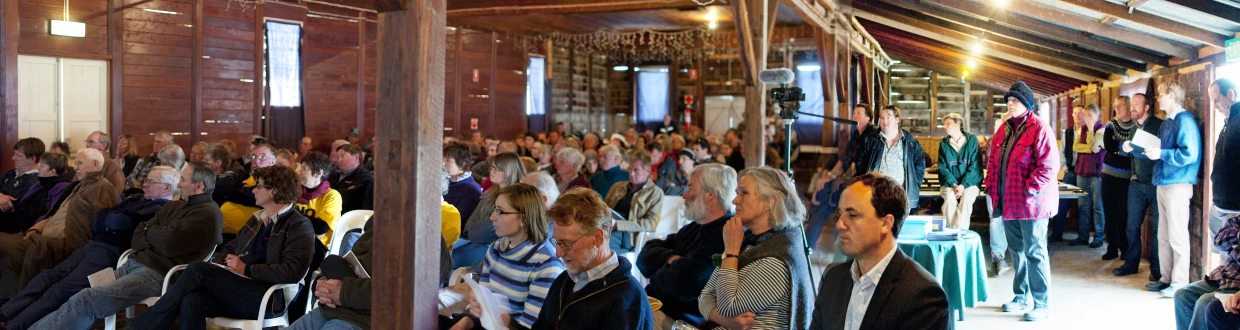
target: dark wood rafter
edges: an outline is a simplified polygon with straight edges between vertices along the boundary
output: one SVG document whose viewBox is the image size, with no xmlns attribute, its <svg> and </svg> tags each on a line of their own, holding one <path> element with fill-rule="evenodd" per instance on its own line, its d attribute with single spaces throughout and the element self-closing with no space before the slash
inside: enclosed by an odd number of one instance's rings
<svg viewBox="0 0 1240 330">
<path fill-rule="evenodd" d="M 1129 11 L 1129 7 L 1104 1 L 1090 0 L 1060 0 L 1060 2 L 1073 5 L 1082 9 L 1098 12 L 1123 19 L 1155 29 L 1161 30 L 1209 45 L 1223 48 L 1225 42 L 1229 37 L 1195 27 L 1190 25 L 1137 10 Z"/>
<path fill-rule="evenodd" d="M 641 0 L 540 0 L 513 2 L 509 1 L 479 0 L 481 1 L 456 0 L 449 7 L 448 14 L 449 18 L 476 16 L 540 14 L 561 14 L 613 12 L 639 10 L 664 9 L 685 9 L 701 7 L 691 1 Z"/>
<path fill-rule="evenodd" d="M 765 1 L 763 0 L 734 0 L 732 7 L 736 25 L 736 29 L 740 43 L 740 56 L 743 75 L 747 86 L 753 86 L 757 84 L 757 67 L 755 43 L 751 27 L 752 23 L 749 13 L 750 9 L 749 3 Z"/>
<path fill-rule="evenodd" d="M 809 24 L 819 29 L 831 29 L 831 18 L 826 16 L 830 10 L 811 0 L 783 0 L 782 2 L 790 8 L 803 20 Z"/>
<path fill-rule="evenodd" d="M 19 25 L 20 20 L 19 11 L 19 5 L 17 0 L 0 0 L 0 128 L 3 132 L 0 136 L 9 144 L 15 143 L 18 139 L 18 79 L 17 75 L 18 59 Z M 7 159 L 12 158 L 13 148 L 0 148 L 0 157 Z M 13 168 L 12 162 L 1 162 L 0 169 L 6 171 Z"/>
<path fill-rule="evenodd" d="M 989 13 L 993 20 L 1032 32 L 1039 33 L 1058 39 L 1101 51 L 1111 51 L 1114 46 L 1133 48 L 1137 55 L 1146 55 L 1146 58 L 1136 58 L 1146 62 L 1158 62 L 1150 60 L 1166 60 L 1152 57 L 1156 53 L 1188 59 L 1197 59 L 1197 51 L 1187 45 L 1177 43 L 1135 31 L 1108 25 L 1082 16 L 1064 11 L 1032 1 L 1022 2 L 1019 10 L 1006 11 L 996 10 L 991 6 L 966 0 L 929 0 L 939 5 L 975 15 L 984 15 Z M 1094 38 L 1092 36 L 1123 42 L 1126 46 L 1111 41 Z M 1142 49 L 1150 51 L 1145 53 Z"/>
<path fill-rule="evenodd" d="M 1217 1 L 1209 0 L 1167 0 L 1168 2 L 1188 8 L 1205 14 L 1214 16 L 1240 24 L 1240 8 L 1224 4 Z"/>
<path fill-rule="evenodd" d="M 357 105 L 356 116 L 356 127 L 359 129 L 366 127 L 365 118 L 365 108 L 366 84 L 364 83 L 366 72 L 367 48 L 367 23 L 365 19 L 367 13 L 363 12 L 358 12 L 358 44 L 357 75 L 358 79 L 356 101 Z"/>
<path fill-rule="evenodd" d="M 1144 63 L 1167 65 L 1169 59 L 1121 45 L 1090 38 L 1062 27 L 1047 23 L 1039 22 L 1042 30 L 1029 26 L 1018 27 L 1010 26 L 994 19 L 980 18 L 974 14 L 967 14 L 935 5 L 913 0 L 882 0 L 883 2 L 910 10 L 921 12 L 947 20 L 975 27 L 993 34 L 1003 35 L 1035 44 L 1052 43 L 1059 49 L 1076 49 L 1078 54 L 1087 55 L 1100 60 L 1110 58 L 1109 62 L 1132 69 L 1142 71 L 1146 70 Z M 978 15 L 987 16 L 983 13 Z"/>
</svg>

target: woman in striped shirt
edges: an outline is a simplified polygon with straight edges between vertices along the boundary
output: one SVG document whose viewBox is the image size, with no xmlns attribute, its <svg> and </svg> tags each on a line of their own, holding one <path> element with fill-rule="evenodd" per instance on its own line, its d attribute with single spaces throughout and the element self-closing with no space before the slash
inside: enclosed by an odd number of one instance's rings
<svg viewBox="0 0 1240 330">
<path fill-rule="evenodd" d="M 707 329 L 806 329 L 809 324 L 813 299 L 811 276 L 808 267 L 808 260 L 802 249 L 803 236 L 800 224 L 806 212 L 789 179 L 783 172 L 765 166 L 740 171 L 736 196 L 733 201 L 736 206 L 735 216 L 725 224 L 723 235 L 725 247 L 720 267 L 715 270 L 699 298 L 699 309 L 702 315 L 708 316 Z"/>
<path fill-rule="evenodd" d="M 489 216 L 496 233 L 500 238 L 490 245 L 482 264 L 479 283 L 499 295 L 507 298 L 509 314 L 502 317 L 509 328 L 530 328 L 538 316 L 546 296 L 554 280 L 566 269 L 556 255 L 554 244 L 549 243 L 549 222 L 546 216 L 546 206 L 538 189 L 530 184 L 518 183 L 499 189 L 494 210 Z M 466 294 L 472 299 L 467 317 L 457 322 L 451 329 L 482 329 L 478 319 L 481 315 L 481 310 L 471 294 Z M 452 288 L 462 292 L 469 291 L 468 286 Z"/>
</svg>

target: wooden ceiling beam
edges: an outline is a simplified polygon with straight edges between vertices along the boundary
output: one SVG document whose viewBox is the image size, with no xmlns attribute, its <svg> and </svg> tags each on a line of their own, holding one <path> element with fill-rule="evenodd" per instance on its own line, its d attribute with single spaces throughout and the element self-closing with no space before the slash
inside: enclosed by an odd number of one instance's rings
<svg viewBox="0 0 1240 330">
<path fill-rule="evenodd" d="M 556 14 L 589 13 L 660 9 L 688 9 L 702 7 L 691 1 L 641 0 L 537 0 L 533 1 L 522 1 L 515 5 L 510 2 L 496 3 L 484 1 L 453 1 L 457 6 L 450 5 L 447 14 L 449 18 L 460 17 L 535 14 Z"/>
<path fill-rule="evenodd" d="M 816 28 L 825 29 L 830 29 L 830 18 L 826 16 L 833 11 L 829 8 L 825 8 L 814 1 L 810 0 L 783 0 L 781 1 L 794 11 L 800 18 Z"/>
<path fill-rule="evenodd" d="M 968 16 L 952 12 L 954 20 L 933 15 L 920 11 L 921 7 L 909 8 L 899 5 L 880 2 L 854 3 L 855 8 L 871 11 L 883 10 L 913 18 L 961 32 L 973 31 L 974 36 L 986 33 L 986 39 L 995 40 L 1011 40 L 1005 43 L 1015 45 L 1022 44 L 1027 47 L 1032 46 L 1044 53 L 1078 59 L 1085 65 L 1101 68 L 1113 67 L 1140 71 L 1144 71 L 1148 69 L 1147 65 L 1134 61 L 1086 49 L 1067 43 Z M 1109 69 L 1104 71 L 1113 71 Z"/>
<path fill-rule="evenodd" d="M 1220 3 L 1216 1 L 1208 0 L 1167 0 L 1168 2 L 1195 10 L 1205 14 L 1214 16 L 1240 24 L 1240 8 Z"/>
<path fill-rule="evenodd" d="M 1009 27 L 1078 45 L 1082 47 L 1147 63 L 1153 63 L 1164 65 L 1169 60 L 1165 57 L 1121 44 L 1102 40 L 1091 37 L 1074 30 L 1032 18 L 1010 13 L 1004 10 L 997 10 L 989 6 L 965 0 L 940 0 L 926 1 L 932 5 L 927 5 L 909 0 L 889 0 L 909 4 L 916 4 L 933 11 L 927 13 L 953 20 L 952 16 L 956 17 L 968 15 L 982 21 L 998 25 Z M 1026 8 L 1033 9 L 1026 3 L 1021 5 L 1022 11 Z"/>
<path fill-rule="evenodd" d="M 1183 23 L 1151 14 L 1131 9 L 1125 5 L 1115 4 L 1106 1 L 1090 0 L 1060 0 L 1061 3 L 1070 4 L 1084 10 L 1094 11 L 1113 16 L 1152 28 L 1160 30 L 1213 46 L 1223 47 L 1227 37 Z"/>
<path fill-rule="evenodd" d="M 374 0 L 374 4 L 375 10 L 381 13 L 388 12 L 403 11 L 405 8 L 407 0 Z"/>
<path fill-rule="evenodd" d="M 757 85 L 757 65 L 754 38 L 751 27 L 751 19 L 749 13 L 750 8 L 747 2 L 758 1 L 761 0 L 734 0 L 732 5 L 740 49 L 740 55 L 743 75 L 747 85 L 752 86 Z"/>
</svg>

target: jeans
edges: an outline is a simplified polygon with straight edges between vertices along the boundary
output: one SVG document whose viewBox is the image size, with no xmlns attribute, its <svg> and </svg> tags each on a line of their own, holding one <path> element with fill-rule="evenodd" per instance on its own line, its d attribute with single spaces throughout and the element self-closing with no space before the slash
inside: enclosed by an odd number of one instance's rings
<svg viewBox="0 0 1240 330">
<path fill-rule="evenodd" d="M 1094 234 L 1094 241 L 1102 242 L 1105 238 L 1104 229 L 1104 212 L 1102 204 L 1102 182 L 1101 177 L 1077 176 L 1077 180 L 1079 187 L 1083 189 L 1088 195 L 1078 198 L 1078 236 L 1077 240 L 1089 240 L 1091 229 Z"/>
<path fill-rule="evenodd" d="M 1231 330 L 1240 329 L 1240 315 L 1233 314 L 1228 312 L 1224 309 L 1221 301 L 1216 300 L 1209 303 L 1205 317 L 1205 325 L 1204 329 L 1215 330 Z"/>
<path fill-rule="evenodd" d="M 1019 220 L 1003 221 L 1009 245 L 1009 252 L 1013 260 L 1012 266 L 1015 271 L 1013 282 L 1013 291 L 1017 301 L 1028 302 L 1028 296 L 1032 296 L 1035 307 L 1048 307 L 1050 294 L 1049 289 L 1051 284 L 1050 261 L 1047 246 L 1047 219 L 1037 220 Z"/>
<path fill-rule="evenodd" d="M 1102 182 L 1102 205 L 1104 210 L 1105 232 L 1108 253 L 1128 249 L 1128 239 L 1126 233 L 1126 227 L 1128 219 L 1128 193 L 1130 180 L 1109 175 L 1103 175 Z"/>
<path fill-rule="evenodd" d="M 829 186 L 816 192 L 818 200 L 820 204 L 811 206 L 811 212 L 809 216 L 808 226 L 805 232 L 806 237 L 806 241 L 811 248 L 816 248 L 818 240 L 825 226 L 829 221 L 831 216 L 837 209 L 837 201 L 828 200 L 831 195 Z"/>
<path fill-rule="evenodd" d="M 1066 218 L 1071 205 L 1070 200 L 1061 200 L 1059 206 L 1057 214 L 1053 218 L 1053 226 L 1050 237 L 1053 237 L 1061 240 L 1066 226 Z M 1077 176 L 1069 170 L 1068 172 L 1064 174 L 1062 182 L 1067 184 L 1076 185 L 1078 184 Z"/>
<path fill-rule="evenodd" d="M 1128 246 L 1123 255 L 1124 263 L 1122 267 L 1131 270 L 1137 270 L 1142 256 L 1142 240 L 1141 231 L 1147 210 L 1152 211 L 1152 218 L 1155 223 L 1159 217 L 1159 211 L 1157 205 L 1155 186 L 1137 181 L 1131 181 L 1129 186 L 1128 201 L 1128 220 L 1126 228 L 1126 235 L 1129 239 Z M 1155 256 L 1149 259 L 1151 273 L 1158 276 L 1153 277 L 1162 277 L 1158 257 L 1158 247 L 1155 243 L 1151 248 L 1151 255 Z M 1156 225 L 1151 227 L 1157 237 L 1158 229 Z"/>
<path fill-rule="evenodd" d="M 1209 227 L 1211 235 L 1209 238 L 1212 243 L 1213 241 L 1213 237 L 1217 235 L 1218 231 L 1225 225 L 1227 219 L 1240 215 L 1240 213 L 1232 210 L 1226 210 L 1219 208 L 1215 205 L 1211 204 L 1209 212 Z M 1217 253 L 1222 252 L 1218 247 L 1214 247 L 1213 251 Z"/>
<path fill-rule="evenodd" d="M 1190 200 L 1193 194 L 1193 186 L 1187 183 L 1157 186 L 1157 195 L 1159 212 L 1158 225 L 1159 229 L 1158 236 L 1160 270 L 1163 275 L 1162 282 L 1168 283 L 1174 287 L 1179 288 L 1189 283 L 1190 247 L 1189 221 L 1190 217 Z"/>
<path fill-rule="evenodd" d="M 1008 243 L 1007 236 L 1004 229 L 1004 222 L 1001 215 L 994 215 L 992 197 L 987 194 L 986 199 L 988 214 L 992 215 L 989 225 L 989 231 L 991 258 L 1001 260 L 1005 258 L 1008 248 Z"/>
<path fill-rule="evenodd" d="M 130 321 L 129 327 L 136 330 L 157 329 L 169 329 L 174 321 L 179 318 L 179 328 L 184 330 L 191 329 L 206 330 L 206 318 L 221 317 L 248 319 L 255 319 L 263 296 L 271 285 L 244 278 L 235 274 L 230 270 L 205 261 L 196 261 L 191 263 L 177 280 L 159 300 L 156 304 Z M 272 295 L 265 317 L 273 317 L 278 314 L 272 313 L 271 309 L 283 309 L 285 306 L 282 292 L 278 291 Z"/>
<path fill-rule="evenodd" d="M 76 251 L 55 267 L 42 272 L 31 280 L 19 295 L 0 306 L 0 310 L 7 319 L 6 328 L 25 329 L 57 309 L 72 296 L 83 289 L 90 287 L 88 276 L 115 265 L 120 255 L 118 247 L 92 240 L 84 247 Z"/>
<path fill-rule="evenodd" d="M 326 319 L 319 309 L 315 309 L 298 319 L 287 328 L 287 330 L 363 330 L 363 329 L 344 320 L 338 319 L 330 320 Z"/>
<path fill-rule="evenodd" d="M 106 285 L 84 289 L 75 294 L 57 310 L 39 320 L 29 329 L 87 329 L 97 320 L 116 313 L 149 297 L 160 296 L 164 275 L 132 258 L 116 270 L 117 280 Z"/>
<path fill-rule="evenodd" d="M 957 200 L 953 189 L 949 187 L 944 187 L 940 188 L 940 194 L 944 201 L 942 209 L 945 219 L 945 223 L 946 227 L 967 230 L 969 226 L 975 200 L 980 192 L 977 186 L 964 188 L 962 196 Z"/>
<path fill-rule="evenodd" d="M 1218 290 L 1216 286 L 1207 281 L 1198 281 L 1190 284 L 1177 291 L 1174 296 L 1174 302 L 1176 326 L 1178 330 L 1198 330 L 1205 329 L 1205 316 L 1209 303 L 1215 299 L 1214 292 Z"/>
</svg>

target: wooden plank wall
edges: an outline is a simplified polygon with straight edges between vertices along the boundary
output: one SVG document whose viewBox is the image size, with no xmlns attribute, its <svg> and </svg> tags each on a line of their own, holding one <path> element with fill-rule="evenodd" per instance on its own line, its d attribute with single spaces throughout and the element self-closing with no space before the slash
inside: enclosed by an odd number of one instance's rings
<svg viewBox="0 0 1240 330">
<path fill-rule="evenodd" d="M 528 64 L 527 55 L 516 48 L 514 43 L 519 39 L 504 33 L 477 30 L 458 27 L 446 30 L 445 114 L 444 118 L 445 136 L 469 137 L 473 131 L 469 129 L 471 119 L 478 119 L 478 130 L 485 135 L 510 140 L 528 129 L 528 117 L 525 113 L 526 68 Z"/>
<path fill-rule="evenodd" d="M 14 39 L 0 39 L 23 55 L 117 61 L 111 67 L 113 98 L 110 107 L 111 135 L 130 133 L 138 137 L 139 153 L 151 153 L 152 133 L 159 130 L 173 131 L 178 145 L 188 147 L 196 140 L 212 142 L 227 138 L 241 143 L 253 134 L 262 134 L 261 124 L 263 49 L 263 23 L 267 18 L 304 23 L 303 74 L 308 133 L 324 151 L 332 140 L 343 138 L 350 128 L 362 127 L 364 136 L 373 135 L 376 116 L 377 14 L 338 7 L 287 0 L 275 0 L 247 8 L 227 0 L 116 0 L 115 37 L 109 37 L 109 1 L 70 0 L 70 20 L 87 23 L 87 38 L 60 37 L 48 34 L 48 19 L 63 19 L 63 0 L 6 0 L 2 3 L 11 10 L 4 21 Z M 7 127 L 17 128 L 17 108 L 0 106 Z M 0 146 L 16 143 L 15 131 L 0 138 Z M 11 162 L 1 162 L 0 169 L 11 167 Z"/>
</svg>

